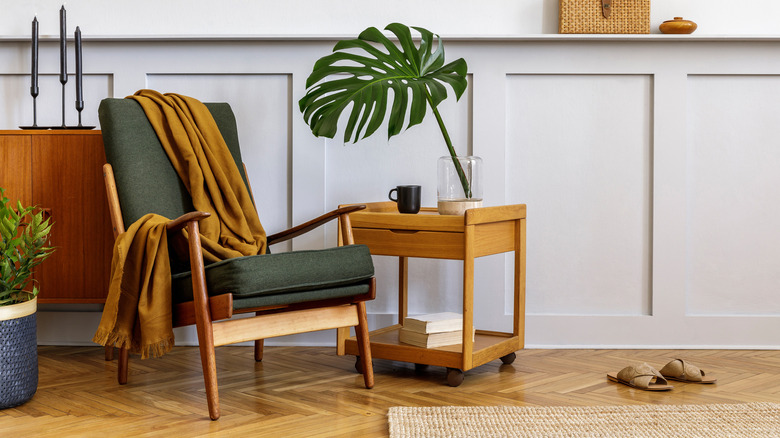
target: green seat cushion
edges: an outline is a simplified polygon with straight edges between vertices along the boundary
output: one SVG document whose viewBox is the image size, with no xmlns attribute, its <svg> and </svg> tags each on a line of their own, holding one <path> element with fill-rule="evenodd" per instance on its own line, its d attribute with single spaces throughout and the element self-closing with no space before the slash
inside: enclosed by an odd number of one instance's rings
<svg viewBox="0 0 780 438">
<path fill-rule="evenodd" d="M 208 295 L 213 296 L 229 293 L 233 294 L 235 308 L 244 308 L 275 304 L 284 304 L 304 302 L 330 298 L 356 295 L 367 292 L 367 282 L 374 274 L 373 264 L 368 248 L 363 245 L 351 245 L 321 250 L 310 250 L 242 257 L 225 260 L 206 266 L 205 271 Z M 174 275 L 172 285 L 174 302 L 192 301 L 192 282 L 190 273 L 186 272 Z M 261 304 L 249 305 L 248 302 Z"/>
<path fill-rule="evenodd" d="M 234 310 L 248 309 L 262 307 L 296 304 L 335 298 L 350 297 L 365 294 L 369 292 L 369 285 L 368 280 L 364 282 L 348 286 L 308 291 L 303 291 L 256 296 L 247 298 L 234 298 L 233 305 Z"/>
</svg>

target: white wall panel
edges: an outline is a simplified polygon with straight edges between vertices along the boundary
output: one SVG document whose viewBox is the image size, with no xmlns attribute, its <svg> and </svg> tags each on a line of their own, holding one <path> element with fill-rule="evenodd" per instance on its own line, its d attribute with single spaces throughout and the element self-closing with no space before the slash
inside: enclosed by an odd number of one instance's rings
<svg viewBox="0 0 780 438">
<path fill-rule="evenodd" d="M 688 192 L 687 313 L 694 315 L 780 315 L 780 232 L 777 227 L 780 214 L 780 140 L 775 129 L 766 129 L 777 124 L 777 116 L 780 112 L 780 76 L 697 75 L 689 77 L 688 108 L 688 159 L 689 165 Z"/>
<path fill-rule="evenodd" d="M 529 313 L 588 315 L 650 315 L 651 290 L 650 267 L 651 245 L 651 77 L 644 75 L 512 75 L 507 78 L 507 195 L 511 203 L 524 202 L 532 206 L 528 228 L 528 246 L 527 309 Z"/>
<path fill-rule="evenodd" d="M 526 346 L 534 347 L 700 347 L 777 348 L 780 308 L 776 298 L 780 245 L 773 221 L 778 215 L 778 157 L 776 115 L 780 113 L 780 37 L 572 36 L 535 35 L 526 37 L 453 39 L 447 42 L 448 57 L 468 60 L 471 86 L 461 102 L 446 101 L 441 109 L 459 152 L 480 154 L 485 162 L 485 204 L 527 203 L 528 214 Z M 187 38 L 113 38 L 85 40 L 85 123 L 97 123 L 97 105 L 104 96 L 122 97 L 144 87 L 193 95 L 203 100 L 229 101 L 237 115 L 239 132 L 255 194 L 263 193 L 260 214 L 269 232 L 310 219 L 342 203 L 384 200 L 391 186 L 413 183 L 423 185 L 423 204 L 435 203 L 435 160 L 446 152 L 435 122 L 431 119 L 388 142 L 380 134 L 355 145 L 314 138 L 296 108 L 314 61 L 331 50 L 334 40 L 323 37 L 221 37 Z M 0 128 L 11 129 L 30 121 L 28 41 L 0 38 Z M 457 262 L 410 260 L 410 312 L 459 310 L 462 270 Z M 511 257 L 496 255 L 476 261 L 475 320 L 485 330 L 508 330 L 511 289 Z M 48 343 L 89 343 L 100 315 L 94 308 L 42 307 L 40 314 L 41 339 Z M 369 305 L 369 321 L 373 328 L 396 320 L 397 261 L 376 256 L 379 297 Z M 61 112 L 55 41 L 42 41 L 40 123 L 58 123 Z M 321 248 L 335 243 L 335 226 L 295 241 L 295 249 Z M 332 344 L 332 332 L 277 340 L 272 343 Z M 58 321 L 84 321 L 66 333 L 57 329 Z M 69 123 L 76 123 L 71 97 L 67 97 Z M 180 343 L 194 341 L 190 331 L 178 338 Z"/>
</svg>

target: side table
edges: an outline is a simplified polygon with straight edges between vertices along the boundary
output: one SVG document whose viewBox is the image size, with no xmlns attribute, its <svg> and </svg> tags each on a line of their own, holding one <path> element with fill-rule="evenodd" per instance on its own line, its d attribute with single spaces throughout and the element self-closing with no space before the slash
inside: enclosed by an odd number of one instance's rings
<svg viewBox="0 0 780 438">
<path fill-rule="evenodd" d="M 434 208 L 422 208 L 419 214 L 399 214 L 394 202 L 366 203 L 367 209 L 350 214 L 348 232 L 352 232 L 355 243 L 367 245 L 372 255 L 399 256 L 398 324 L 369 332 L 372 357 L 413 363 L 447 367 L 447 379 L 449 386 L 458 386 L 463 380 L 463 372 L 499 358 L 505 363 L 513 363 L 516 352 L 524 347 L 525 285 L 526 206 L 522 204 L 479 208 L 467 210 L 464 216 L 439 215 Z M 462 344 L 436 348 L 422 348 L 399 342 L 398 333 L 407 314 L 408 275 L 408 261 L 410 257 L 463 260 L 463 337 Z M 513 329 L 511 333 L 477 330 L 472 341 L 474 309 L 474 259 L 479 257 L 514 251 L 514 276 Z M 337 341 L 338 354 L 359 355 L 357 341 L 347 330 L 339 330 Z M 344 240 L 339 234 L 339 245 Z"/>
</svg>

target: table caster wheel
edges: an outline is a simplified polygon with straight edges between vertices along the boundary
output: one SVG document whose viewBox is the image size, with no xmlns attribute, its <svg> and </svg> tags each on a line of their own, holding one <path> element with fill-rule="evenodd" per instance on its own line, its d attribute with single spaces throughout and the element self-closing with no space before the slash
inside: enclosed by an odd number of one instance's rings
<svg viewBox="0 0 780 438">
<path fill-rule="evenodd" d="M 464 378 L 464 374 L 462 370 L 455 368 L 447 368 L 446 376 L 448 385 L 452 387 L 457 387 L 463 382 Z"/>
<path fill-rule="evenodd" d="M 363 371 L 362 364 L 360 356 L 356 356 L 355 368 L 356 370 L 359 374 L 363 374 Z"/>
<path fill-rule="evenodd" d="M 515 361 L 516 357 L 516 354 L 517 353 L 513 352 L 501 357 L 500 359 L 502 363 L 507 365 L 511 364 Z"/>
</svg>

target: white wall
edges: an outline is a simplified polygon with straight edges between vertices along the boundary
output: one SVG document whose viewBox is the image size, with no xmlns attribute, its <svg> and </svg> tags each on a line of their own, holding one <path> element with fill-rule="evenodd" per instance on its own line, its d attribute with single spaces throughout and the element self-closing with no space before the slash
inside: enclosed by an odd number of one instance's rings
<svg viewBox="0 0 780 438">
<path fill-rule="evenodd" d="M 85 34 L 95 36 L 120 35 L 352 35 L 369 26 L 380 27 L 394 21 L 425 27 L 444 36 L 517 35 L 547 33 L 557 33 L 558 0 L 396 0 L 391 3 L 365 0 L 226 0 L 218 1 L 196 0 L 132 0 L 116 1 L 94 0 L 5 0 L 0 15 L 0 36 L 28 36 L 30 31 L 30 20 L 37 14 L 41 23 L 41 35 L 59 36 L 58 11 L 64 2 L 68 13 L 69 30 L 79 25 Z M 726 0 L 651 0 L 651 29 L 656 34 L 660 23 L 679 15 L 699 24 L 698 35 L 773 35 L 778 33 L 777 21 L 780 16 L 780 3 L 774 0 L 755 0 L 747 8 Z"/>
<path fill-rule="evenodd" d="M 528 33 L 501 27 L 506 14 L 494 14 L 496 27 L 485 17 L 470 23 L 467 31 L 446 28 L 453 22 L 432 15 L 423 24 L 436 32 L 467 35 L 447 41 L 448 56 L 468 59 L 471 91 L 459 102 L 446 101 L 442 109 L 458 148 L 482 156 L 487 167 L 486 204 L 528 203 L 527 346 L 564 346 L 777 348 L 780 325 L 780 238 L 772 219 L 780 215 L 780 158 L 774 118 L 780 111 L 780 37 L 626 36 L 590 37 L 535 35 L 490 38 L 491 33 Z M 382 200 L 391 186 L 403 183 L 422 183 L 424 204 L 434 205 L 436 157 L 445 152 L 431 119 L 388 142 L 379 135 L 353 146 L 312 137 L 296 106 L 314 61 L 330 51 L 335 40 L 298 34 L 350 33 L 325 27 L 278 29 L 260 37 L 144 38 L 148 34 L 234 34 L 220 22 L 170 31 L 152 21 L 138 27 L 123 19 L 100 33 L 142 35 L 138 38 L 85 38 L 85 124 L 97 124 L 96 106 L 102 97 L 121 97 L 146 87 L 189 94 L 205 100 L 227 100 L 237 113 L 240 137 L 252 183 L 280 189 L 262 194 L 260 216 L 269 232 L 308 219 L 341 203 Z M 28 41 L 16 37 L 0 39 L 0 126 L 7 129 L 30 122 Z M 410 267 L 410 312 L 458 311 L 461 273 L 457 262 L 413 260 Z M 480 328 L 508 331 L 511 288 L 509 257 L 494 256 L 478 260 L 475 319 Z M 100 314 L 68 311 L 40 311 L 40 338 L 43 343 L 88 342 Z M 41 87 L 39 123 L 60 122 L 57 43 L 49 39 L 41 45 Z M 368 306 L 373 327 L 395 320 L 396 260 L 376 257 L 379 297 Z M 325 232 L 296 241 L 295 248 L 317 248 L 336 242 L 332 226 Z M 547 3 L 500 2 L 505 11 L 535 10 L 542 18 Z M 330 333 L 283 340 L 305 344 L 333 342 Z M 178 333 L 179 340 L 192 341 L 191 331 Z M 247 2 L 242 11 L 254 12 L 255 3 Z M 79 2 L 71 1 L 67 8 L 76 12 Z M 663 2 L 654 1 L 655 15 Z M 376 11 L 358 17 L 375 18 Z"/>
</svg>

